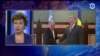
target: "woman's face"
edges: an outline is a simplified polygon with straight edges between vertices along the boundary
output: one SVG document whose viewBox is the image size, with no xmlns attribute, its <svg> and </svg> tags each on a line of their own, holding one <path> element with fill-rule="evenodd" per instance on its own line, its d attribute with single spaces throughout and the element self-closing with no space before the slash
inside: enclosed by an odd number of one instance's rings
<svg viewBox="0 0 100 56">
<path fill-rule="evenodd" d="M 14 25 L 15 33 L 17 33 L 18 34 L 23 32 L 25 27 L 23 19 L 17 19 L 19 20 L 14 20 Z"/>
</svg>

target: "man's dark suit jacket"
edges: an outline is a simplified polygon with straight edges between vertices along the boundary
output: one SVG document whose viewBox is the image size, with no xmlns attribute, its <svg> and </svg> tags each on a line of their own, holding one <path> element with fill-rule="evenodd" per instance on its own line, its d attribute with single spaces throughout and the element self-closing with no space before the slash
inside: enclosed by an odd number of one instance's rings
<svg viewBox="0 0 100 56">
<path fill-rule="evenodd" d="M 44 32 L 43 37 L 44 40 L 43 41 L 44 45 L 47 45 L 52 44 L 50 45 L 55 44 L 56 44 L 57 34 L 56 30 L 54 30 L 55 35 L 55 39 L 54 40 L 53 35 L 50 29 L 49 28 Z"/>
<path fill-rule="evenodd" d="M 79 26 L 75 24 L 72 30 L 70 32 L 70 27 L 67 28 L 63 36 L 60 40 L 61 41 L 65 40 L 66 43 L 64 44 L 71 45 L 77 45 L 84 44 L 85 40 L 84 41 L 85 36 L 84 38 L 84 33 L 82 27 Z"/>
</svg>

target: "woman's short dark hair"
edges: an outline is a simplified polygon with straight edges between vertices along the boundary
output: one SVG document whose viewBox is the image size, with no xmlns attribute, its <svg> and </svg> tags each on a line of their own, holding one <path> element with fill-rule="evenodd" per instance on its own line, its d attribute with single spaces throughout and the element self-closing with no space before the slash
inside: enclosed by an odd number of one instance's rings
<svg viewBox="0 0 100 56">
<path fill-rule="evenodd" d="M 18 20 L 22 19 L 24 21 L 24 25 L 27 26 L 28 23 L 27 18 L 23 13 L 19 12 L 15 14 L 12 16 L 12 23 L 14 23 L 14 20 Z"/>
</svg>

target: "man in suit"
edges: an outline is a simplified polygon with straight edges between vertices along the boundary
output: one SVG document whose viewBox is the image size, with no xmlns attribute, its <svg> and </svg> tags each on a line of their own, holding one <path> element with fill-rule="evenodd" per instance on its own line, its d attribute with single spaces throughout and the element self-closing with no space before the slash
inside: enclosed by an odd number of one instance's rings
<svg viewBox="0 0 100 56">
<path fill-rule="evenodd" d="M 55 29 L 54 30 L 55 24 L 55 22 L 54 21 L 50 21 L 48 24 L 48 30 L 47 28 L 43 35 L 43 39 L 45 39 L 43 41 L 44 45 L 47 45 L 52 44 L 50 45 L 58 44 L 56 43 L 57 37 L 57 33 Z"/>
<path fill-rule="evenodd" d="M 77 25 L 76 22 L 77 19 L 75 18 L 77 17 L 71 16 L 69 20 L 69 22 L 70 26 L 66 28 L 68 29 L 65 30 L 65 32 L 63 36 L 60 40 L 60 42 L 64 41 L 65 39 L 65 44 L 70 45 L 79 45 L 84 44 L 84 33 L 82 27 Z"/>
</svg>

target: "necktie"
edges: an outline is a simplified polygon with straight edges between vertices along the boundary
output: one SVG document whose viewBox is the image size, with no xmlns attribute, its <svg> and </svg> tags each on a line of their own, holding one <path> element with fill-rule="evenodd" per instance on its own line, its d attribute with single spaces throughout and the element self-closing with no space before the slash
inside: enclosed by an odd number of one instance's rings
<svg viewBox="0 0 100 56">
<path fill-rule="evenodd" d="M 72 30 L 72 26 L 70 26 L 70 33 Z"/>
<path fill-rule="evenodd" d="M 53 37 L 55 40 L 55 35 L 54 30 L 52 31 Z"/>
</svg>

